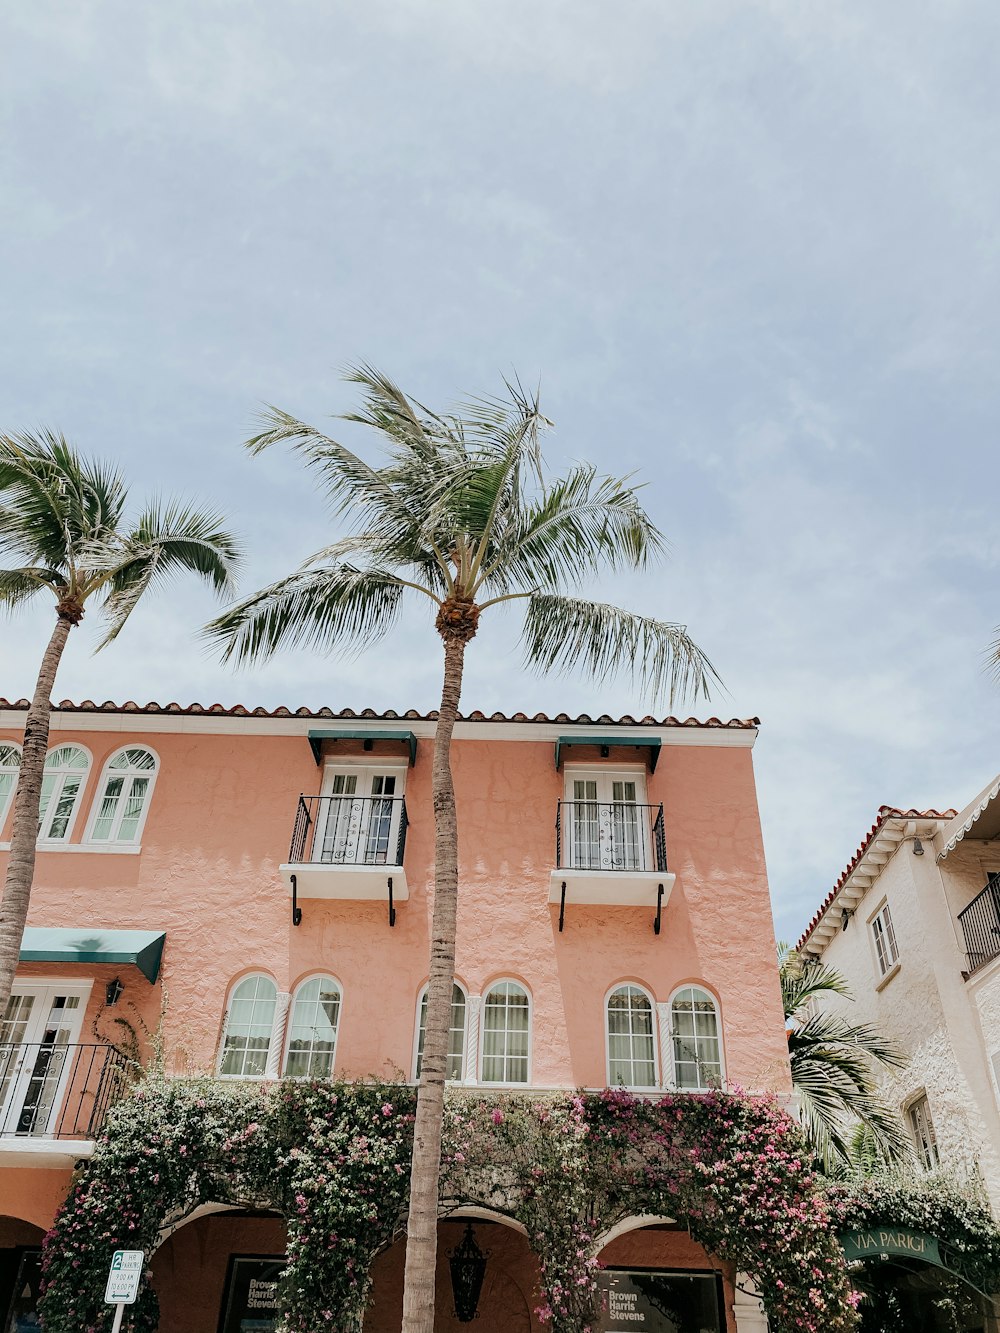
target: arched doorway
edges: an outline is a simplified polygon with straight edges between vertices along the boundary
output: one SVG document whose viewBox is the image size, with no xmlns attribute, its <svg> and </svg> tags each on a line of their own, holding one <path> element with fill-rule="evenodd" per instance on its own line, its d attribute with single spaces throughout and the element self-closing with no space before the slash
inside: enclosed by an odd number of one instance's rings
<svg viewBox="0 0 1000 1333">
<path fill-rule="evenodd" d="M 229 1333 L 258 1321 L 262 1329 L 276 1316 L 275 1296 L 277 1276 L 284 1266 L 286 1231 L 284 1219 L 276 1213 L 207 1204 L 170 1230 L 151 1260 L 152 1283 L 160 1303 L 159 1333 Z"/>
<path fill-rule="evenodd" d="M 462 1333 L 470 1324 L 460 1322 L 455 1315 L 449 1256 L 462 1242 L 471 1223 L 474 1240 L 487 1259 L 474 1327 L 477 1333 L 542 1333 L 542 1327 L 533 1312 L 538 1281 L 538 1264 L 521 1227 L 499 1215 L 475 1208 L 462 1210 L 439 1223 L 435 1310 L 435 1333 Z M 372 1266 L 372 1297 L 364 1322 L 364 1333 L 398 1333 L 401 1321 L 405 1241 L 400 1240 L 379 1255 Z"/>
<path fill-rule="evenodd" d="M 9 1327 L 17 1333 L 39 1327 L 36 1308 L 39 1293 L 41 1246 L 44 1233 L 40 1227 L 18 1218 L 0 1215 L 0 1329 L 6 1331 Z"/>
<path fill-rule="evenodd" d="M 852 1268 L 851 1280 L 861 1296 L 859 1333 L 891 1333 L 904 1328 L 910 1333 L 1000 1333 L 1000 1320 L 994 1300 L 978 1285 L 983 1281 L 945 1240 L 904 1227 L 883 1225 L 844 1234 L 839 1239 Z"/>
</svg>

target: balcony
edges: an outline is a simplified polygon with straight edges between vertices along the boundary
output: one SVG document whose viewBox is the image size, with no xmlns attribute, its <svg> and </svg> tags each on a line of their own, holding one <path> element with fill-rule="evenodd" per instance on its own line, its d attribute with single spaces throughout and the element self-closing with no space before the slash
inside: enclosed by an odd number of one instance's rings
<svg viewBox="0 0 1000 1333">
<path fill-rule="evenodd" d="M 130 1084 L 128 1059 L 117 1049 L 107 1044 L 63 1044 L 51 1041 L 0 1045 L 0 1159 L 4 1164 L 39 1163 L 41 1158 L 74 1160 L 86 1155 L 100 1132 L 109 1111 L 124 1097 Z"/>
<path fill-rule="evenodd" d="M 293 895 L 293 918 L 294 924 L 298 898 L 345 899 L 367 901 L 389 900 L 390 924 L 395 924 L 394 903 L 409 898 L 403 862 L 408 821 L 404 798 L 393 796 L 362 796 L 353 795 L 299 796 L 288 862 L 279 868 Z"/>
<path fill-rule="evenodd" d="M 654 931 L 659 934 L 660 917 L 674 883 L 674 875 L 668 874 L 663 806 L 627 802 L 561 801 L 556 812 L 556 868 L 551 872 L 549 902 L 560 903 L 560 927 L 562 931 L 566 903 L 656 908 Z"/>
<path fill-rule="evenodd" d="M 986 886 L 958 916 L 962 930 L 970 975 L 1000 954 L 1000 876 L 992 876 Z"/>
</svg>

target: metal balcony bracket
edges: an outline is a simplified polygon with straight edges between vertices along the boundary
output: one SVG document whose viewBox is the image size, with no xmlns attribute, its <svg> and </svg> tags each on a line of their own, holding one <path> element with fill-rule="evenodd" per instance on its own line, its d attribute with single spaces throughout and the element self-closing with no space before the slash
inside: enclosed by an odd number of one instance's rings
<svg viewBox="0 0 1000 1333">
<path fill-rule="evenodd" d="M 294 873 L 289 876 L 292 889 L 292 924 L 296 927 L 300 925 L 302 920 L 302 909 L 298 906 L 297 897 L 297 877 Z"/>
<path fill-rule="evenodd" d="M 653 926 L 654 934 L 658 936 L 661 932 L 662 908 L 662 903 L 664 892 L 664 884 L 659 883 L 657 893 L 657 902 L 656 915 L 654 919 Z"/>
<path fill-rule="evenodd" d="M 563 880 L 561 887 L 560 907 L 559 918 L 559 924 L 558 929 L 561 934 L 564 926 L 564 917 L 566 893 L 567 884 Z"/>
<path fill-rule="evenodd" d="M 388 918 L 390 927 L 394 927 L 396 920 L 396 910 L 393 904 L 393 880 L 391 876 L 388 879 Z"/>
</svg>

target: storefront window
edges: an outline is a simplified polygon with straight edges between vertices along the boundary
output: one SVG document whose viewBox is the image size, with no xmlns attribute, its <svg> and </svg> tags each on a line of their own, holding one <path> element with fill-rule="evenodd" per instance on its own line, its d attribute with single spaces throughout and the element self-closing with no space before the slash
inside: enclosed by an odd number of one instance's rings
<svg viewBox="0 0 1000 1333">
<path fill-rule="evenodd" d="M 37 1307 L 40 1294 L 41 1266 L 41 1251 L 37 1249 L 19 1249 L 11 1251 L 0 1251 L 0 1328 L 3 1333 L 34 1333 L 41 1328 Z M 9 1274 L 3 1270 L 9 1269 Z"/>
<path fill-rule="evenodd" d="M 601 1333 L 691 1333 L 723 1333 L 725 1327 L 720 1289 L 721 1279 L 714 1273 L 669 1272 L 653 1270 L 621 1270 L 605 1269 L 599 1275 L 601 1317 L 598 1327 Z"/>
<path fill-rule="evenodd" d="M 279 1277 L 286 1264 L 285 1258 L 265 1257 L 233 1256 L 230 1261 L 223 1308 L 223 1318 L 220 1333 L 273 1333 L 278 1318 L 277 1297 Z"/>
</svg>

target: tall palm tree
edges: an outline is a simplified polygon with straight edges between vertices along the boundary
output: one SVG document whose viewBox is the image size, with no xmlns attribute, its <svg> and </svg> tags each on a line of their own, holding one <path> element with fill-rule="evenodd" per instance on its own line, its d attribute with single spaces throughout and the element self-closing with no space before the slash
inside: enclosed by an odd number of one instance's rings
<svg viewBox="0 0 1000 1333">
<path fill-rule="evenodd" d="M 132 522 L 123 517 L 129 491 L 121 475 L 107 464 L 84 459 L 58 434 L 43 432 L 36 434 L 0 435 L 0 562 L 19 562 L 0 571 L 0 606 L 12 612 L 45 592 L 55 600 L 55 623 L 41 665 L 25 723 L 20 773 L 14 803 L 10 854 L 0 909 L 0 1015 L 5 1010 L 16 970 L 33 880 L 43 769 L 47 751 L 54 680 L 71 629 L 79 624 L 90 604 L 99 604 L 106 630 L 99 648 L 113 641 L 147 589 L 178 570 L 199 574 L 220 593 L 228 590 L 240 556 L 236 541 L 224 530 L 221 517 L 176 503 L 150 502 Z"/>
<path fill-rule="evenodd" d="M 333 651 L 370 646 L 390 631 L 406 592 L 431 604 L 444 652 L 443 688 L 435 733 L 432 775 L 435 828 L 435 884 L 426 1024 L 416 1115 L 404 1285 L 403 1333 L 433 1333 L 440 1144 L 455 961 L 458 841 L 450 746 L 460 698 L 465 654 L 484 612 L 520 601 L 526 606 L 522 639 L 527 663 L 543 671 L 582 665 L 599 679 L 622 667 L 651 694 L 705 695 L 716 673 L 682 626 L 566 595 L 597 569 L 641 569 L 662 552 L 663 541 L 626 479 L 599 476 L 594 468 L 579 464 L 561 478 L 547 479 L 538 440 L 546 422 L 536 396 L 507 381 L 504 397 L 469 400 L 453 413 L 438 415 L 406 395 L 386 377 L 364 364 L 346 376 L 361 389 L 362 409 L 343 418 L 375 430 L 386 461 L 375 467 L 321 431 L 273 407 L 265 411 L 263 432 L 246 443 L 254 455 L 278 443 L 291 445 L 317 477 L 337 516 L 346 518 L 350 533 L 310 558 L 299 570 L 226 611 L 207 629 L 228 656 L 245 662 L 268 657 L 284 645 L 307 645 Z"/>
<path fill-rule="evenodd" d="M 911 1163 L 912 1147 L 899 1115 L 878 1098 L 876 1091 L 877 1066 L 902 1069 L 909 1062 L 905 1052 L 870 1023 L 852 1024 L 841 1014 L 814 1009 L 811 1002 L 830 996 L 850 998 L 850 988 L 841 973 L 821 963 L 804 961 L 788 944 L 778 944 L 778 957 L 793 1087 L 799 1099 L 800 1115 L 806 1138 L 819 1164 L 828 1173 L 868 1163 L 869 1167 Z"/>
</svg>

